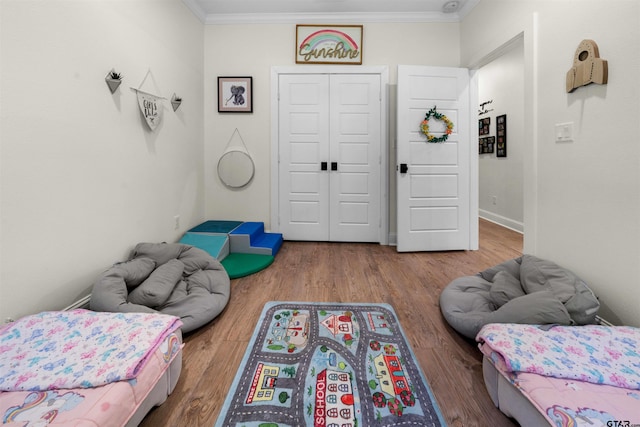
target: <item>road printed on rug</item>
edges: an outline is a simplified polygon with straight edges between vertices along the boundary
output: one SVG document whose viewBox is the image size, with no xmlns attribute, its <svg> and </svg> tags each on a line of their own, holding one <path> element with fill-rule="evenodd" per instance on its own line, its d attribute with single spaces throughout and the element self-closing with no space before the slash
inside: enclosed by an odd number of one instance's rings
<svg viewBox="0 0 640 427">
<path fill-rule="evenodd" d="M 439 408 L 407 342 L 391 306 L 384 304 L 364 304 L 273 302 L 266 305 L 215 426 L 251 427 L 348 426 L 385 426 L 402 425 L 425 426 L 445 426 Z"/>
</svg>

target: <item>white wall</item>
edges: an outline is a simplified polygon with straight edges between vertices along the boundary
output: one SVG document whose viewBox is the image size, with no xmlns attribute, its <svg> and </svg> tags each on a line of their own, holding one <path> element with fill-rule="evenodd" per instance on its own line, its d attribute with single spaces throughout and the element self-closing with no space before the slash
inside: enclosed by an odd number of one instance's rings
<svg viewBox="0 0 640 427">
<path fill-rule="evenodd" d="M 524 32 L 525 80 L 524 89 L 525 117 L 524 182 L 524 207 L 525 251 L 553 260 L 578 274 L 597 292 L 603 305 L 601 315 L 615 321 L 640 327 L 640 244 L 640 90 L 640 3 L 635 0 L 517 1 L 483 0 L 463 22 L 461 32 L 462 64 L 478 63 L 502 44 Z M 601 56 L 609 64 L 609 82 L 606 86 L 593 84 L 568 94 L 565 90 L 565 75 L 573 64 L 575 50 L 584 38 L 597 41 Z M 555 143 L 554 133 L 555 123 L 574 122 L 574 143 Z"/>
<path fill-rule="evenodd" d="M 523 172 L 522 168 L 524 137 L 524 45 L 521 38 L 514 46 L 478 71 L 478 85 L 479 99 L 480 103 L 492 101 L 484 107 L 489 111 L 479 117 L 491 120 L 489 136 L 497 137 L 496 130 L 496 116 L 507 114 L 507 157 L 497 157 L 495 146 L 493 153 L 479 154 L 479 216 L 515 230 L 523 232 Z"/>
<path fill-rule="evenodd" d="M 2 0 L 0 7 L 1 70 L 0 163 L 0 320 L 43 310 L 63 308 L 89 292 L 93 280 L 114 262 L 125 259 L 135 244 L 142 241 L 175 241 L 180 234 L 204 218 L 203 165 L 203 26 L 180 0 L 96 1 L 48 1 Z M 148 70 L 152 71 L 143 88 L 169 98 L 175 92 L 185 100 L 176 114 L 166 100 L 163 123 L 153 133 L 145 128 L 132 87 L 138 87 Z M 124 82 L 113 96 L 103 78 L 113 68 L 124 74 Z M 174 230 L 174 215 L 180 215 L 181 228 Z"/>
<path fill-rule="evenodd" d="M 247 219 L 270 222 L 270 67 L 294 65 L 295 25 L 202 25 L 179 0 L 95 1 L 51 1 L 1 0 L 0 5 L 0 304 L 0 320 L 44 309 L 60 309 L 88 291 L 94 278 L 113 262 L 124 259 L 135 243 L 142 241 L 175 241 L 185 230 L 206 218 Z M 549 258 L 575 271 L 597 291 L 604 305 L 604 315 L 639 327 L 640 239 L 640 81 L 640 3 L 633 0 L 532 1 L 483 0 L 461 24 L 366 24 L 364 30 L 364 64 L 390 66 L 390 100 L 395 97 L 396 65 L 403 64 L 475 67 L 503 44 L 524 33 L 524 135 L 523 164 L 525 251 Z M 236 126 L 257 163 L 255 179 L 246 189 L 234 191 L 223 188 L 215 173 L 217 162 Z M 609 65 L 609 85 L 584 87 L 569 95 L 563 88 L 578 43 L 585 38 L 595 39 Z M 165 98 L 179 93 L 185 101 L 176 114 L 166 103 L 164 124 L 153 133 L 144 128 L 131 87 L 139 85 L 148 69 L 153 70 L 154 85 Z M 251 75 L 254 79 L 254 114 L 217 114 L 216 76 Z M 569 144 L 554 143 L 554 123 L 574 122 L 576 142 Z M 103 77 L 114 66 L 126 79 L 114 96 L 109 93 Z M 391 104 L 389 125 L 391 186 L 395 185 L 393 145 L 395 105 Z M 181 229 L 174 230 L 175 214 L 181 215 Z M 395 230 L 393 192 L 390 230 Z"/>
<path fill-rule="evenodd" d="M 270 74 L 272 66 L 295 66 L 295 24 L 248 24 L 244 25 L 208 25 L 205 29 L 205 153 L 206 213 L 208 218 L 259 221 L 265 222 L 265 228 L 270 228 L 271 172 L 271 149 Z M 458 66 L 460 54 L 459 23 L 407 24 L 376 24 L 364 24 L 363 39 L 363 66 L 387 65 L 390 72 L 390 121 L 389 131 L 390 163 L 390 230 L 395 232 L 395 148 L 393 144 L 395 137 L 395 88 L 397 81 L 396 66 L 400 64 L 445 66 Z M 247 187 L 237 190 L 227 189 L 218 179 L 216 171 L 217 163 L 233 133 L 237 127 L 256 165 L 255 177 Z M 217 112 L 217 76 L 252 76 L 254 87 L 254 114 L 221 114 Z M 302 69 L 306 65 L 297 65 Z"/>
</svg>

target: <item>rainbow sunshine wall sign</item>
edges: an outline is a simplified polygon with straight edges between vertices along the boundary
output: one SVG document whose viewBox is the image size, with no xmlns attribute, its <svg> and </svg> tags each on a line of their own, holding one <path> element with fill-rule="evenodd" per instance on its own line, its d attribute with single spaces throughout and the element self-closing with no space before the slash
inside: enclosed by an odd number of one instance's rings
<svg viewBox="0 0 640 427">
<path fill-rule="evenodd" d="M 362 65 L 362 43 L 363 25 L 336 25 L 332 26 L 320 25 L 296 25 L 296 63 L 303 64 L 351 64 Z"/>
</svg>

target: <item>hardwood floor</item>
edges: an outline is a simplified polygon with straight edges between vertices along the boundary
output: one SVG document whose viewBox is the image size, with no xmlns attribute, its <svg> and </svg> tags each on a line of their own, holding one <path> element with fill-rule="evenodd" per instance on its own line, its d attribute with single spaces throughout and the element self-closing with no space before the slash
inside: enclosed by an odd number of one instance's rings
<svg viewBox="0 0 640 427">
<path fill-rule="evenodd" d="M 465 339 L 448 326 L 440 312 L 438 301 L 441 290 L 454 278 L 474 274 L 498 263 L 522 255 L 522 235 L 487 221 L 480 220 L 480 249 L 476 251 L 397 253 L 394 247 L 375 244 L 312 242 L 285 242 L 272 265 L 257 274 L 232 280 L 230 301 L 221 315 L 208 325 L 184 337 L 183 364 L 181 376 L 175 390 L 165 403 L 151 411 L 140 425 L 146 427 L 204 426 L 213 427 L 264 304 L 269 301 L 378 302 L 390 303 L 395 311 L 449 426 L 489 426 L 496 427 L 517 425 L 495 408 L 485 388 L 482 374 L 481 355 L 474 343 Z"/>
</svg>

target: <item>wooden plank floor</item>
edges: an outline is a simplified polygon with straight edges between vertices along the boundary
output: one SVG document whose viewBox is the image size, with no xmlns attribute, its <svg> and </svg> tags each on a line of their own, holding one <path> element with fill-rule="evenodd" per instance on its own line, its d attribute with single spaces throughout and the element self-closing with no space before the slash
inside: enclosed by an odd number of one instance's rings
<svg viewBox="0 0 640 427">
<path fill-rule="evenodd" d="M 181 376 L 175 390 L 165 403 L 151 411 L 142 422 L 142 427 L 213 426 L 216 420 L 264 304 L 269 301 L 382 302 L 393 306 L 449 426 L 489 426 L 496 427 L 517 425 L 495 408 L 485 388 L 482 376 L 481 355 L 474 343 L 463 338 L 450 328 L 441 315 L 438 302 L 441 290 L 453 279 L 465 275 L 471 275 L 506 260 L 521 256 L 523 235 L 486 221 L 480 220 L 480 249 L 476 251 L 397 253 L 395 247 L 375 244 L 310 242 L 285 242 L 272 265 L 259 273 L 232 281 L 230 301 L 223 313 L 210 324 L 184 337 L 183 364 Z"/>
</svg>

